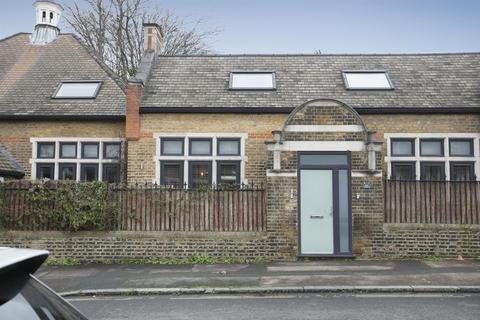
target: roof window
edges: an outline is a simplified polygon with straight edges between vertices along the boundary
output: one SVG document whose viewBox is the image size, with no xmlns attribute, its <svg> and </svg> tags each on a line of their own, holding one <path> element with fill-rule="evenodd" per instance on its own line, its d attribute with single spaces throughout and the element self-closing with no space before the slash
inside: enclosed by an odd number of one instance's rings
<svg viewBox="0 0 480 320">
<path fill-rule="evenodd" d="M 102 81 L 73 81 L 69 82 L 62 82 L 58 87 L 56 91 L 53 96 L 53 98 L 57 98 L 62 99 L 62 98 L 77 99 L 92 99 L 96 97 L 101 85 Z"/>
<path fill-rule="evenodd" d="M 392 90 L 393 86 L 388 76 L 387 72 L 383 71 L 344 71 L 343 76 L 346 88 L 353 90 Z"/>
<path fill-rule="evenodd" d="M 245 71 L 243 72 L 231 72 L 230 77 L 229 88 L 236 90 L 272 90 L 276 88 L 275 77 L 275 72 L 259 71 Z"/>
</svg>

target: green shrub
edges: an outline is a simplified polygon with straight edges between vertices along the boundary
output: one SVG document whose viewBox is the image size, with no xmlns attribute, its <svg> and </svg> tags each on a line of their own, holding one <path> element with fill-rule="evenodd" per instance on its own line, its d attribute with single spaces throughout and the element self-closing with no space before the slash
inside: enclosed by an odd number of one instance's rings
<svg viewBox="0 0 480 320">
<path fill-rule="evenodd" d="M 31 184 L 26 191 L 25 200 L 26 205 L 20 215 L 4 214 L 5 221 L 0 221 L 5 226 L 22 227 L 23 221 L 29 221 L 27 226 L 32 225 L 37 228 L 46 227 L 50 230 L 75 231 L 87 230 L 91 231 L 104 230 L 108 228 L 115 209 L 109 198 L 108 185 L 103 182 L 87 182 L 83 183 L 69 182 L 57 182 L 48 181 Z"/>
</svg>

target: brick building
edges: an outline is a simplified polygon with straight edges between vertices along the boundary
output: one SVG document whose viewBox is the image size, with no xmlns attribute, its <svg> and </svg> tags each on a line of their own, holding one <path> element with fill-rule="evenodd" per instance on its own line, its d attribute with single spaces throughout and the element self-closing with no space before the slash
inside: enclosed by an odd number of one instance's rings
<svg viewBox="0 0 480 320">
<path fill-rule="evenodd" d="M 82 45 L 81 41 L 74 35 L 61 33 L 57 26 L 63 7 L 50 1 L 36 1 L 37 24 L 33 33 L 18 33 L 0 41 L 0 142 L 16 159 L 23 168 L 27 179 L 36 179 L 105 180 L 116 181 L 120 179 L 119 160 L 120 154 L 119 147 L 124 137 L 125 84 L 112 73 L 107 67 Z"/>
<path fill-rule="evenodd" d="M 293 55 L 229 55 L 167 56 L 159 55 L 163 34 L 156 24 L 145 24 L 145 53 L 137 76 L 128 82 L 125 99 L 121 84 L 70 35 L 60 35 L 51 43 L 39 46 L 29 43 L 29 35 L 20 34 L 0 42 L 0 54 L 13 60 L 1 71 L 0 124 L 0 140 L 23 165 L 27 178 L 43 178 L 41 163 L 48 161 L 51 178 L 60 178 L 62 142 L 74 141 L 77 148 L 77 180 L 85 180 L 82 165 L 93 160 L 81 158 L 93 141 L 94 150 L 104 150 L 97 166 L 110 168 L 106 145 L 125 140 L 126 178 L 127 183 L 151 183 L 190 188 L 206 185 L 264 184 L 267 195 L 266 231 L 260 234 L 181 234 L 143 235 L 143 245 L 129 235 L 102 237 L 99 241 L 98 257 L 116 257 L 121 254 L 180 256 L 193 252 L 220 255 L 233 254 L 250 258 L 264 256 L 281 259 L 291 259 L 298 256 L 407 255 L 479 255 L 480 245 L 478 222 L 465 226 L 385 223 L 384 180 L 452 181 L 480 179 L 480 53 L 437 54 Z M 56 99 L 62 82 L 91 80 L 104 80 L 94 100 Z M 93 240 L 79 237 L 60 241 L 58 250 L 64 254 L 66 246 Z M 41 147 L 56 160 L 41 160 Z M 65 54 L 66 47 L 85 59 Z M 57 62 L 47 77 L 38 71 L 50 72 L 53 60 Z M 24 79 L 21 89 L 13 85 L 21 81 L 10 79 Z M 24 90 L 33 90 L 29 95 L 17 95 Z M 29 67 L 25 61 L 37 61 Z M 25 63 L 17 62 L 23 56 Z"/>
<path fill-rule="evenodd" d="M 129 84 L 127 99 L 126 137 L 128 141 L 128 181 L 186 185 L 193 188 L 198 184 L 250 183 L 267 185 L 267 228 L 274 243 L 284 243 L 284 251 L 302 256 L 366 254 L 398 250 L 389 242 L 390 237 L 398 237 L 392 242 L 403 242 L 402 233 L 431 238 L 431 250 L 440 244 L 438 232 L 405 230 L 392 233 L 384 223 L 384 179 L 441 181 L 446 180 L 477 180 L 480 176 L 480 98 L 476 90 L 480 84 L 478 74 L 480 55 L 476 53 L 442 54 L 332 55 L 242 55 L 162 56 L 155 53 L 156 47 L 147 48 L 141 71 Z M 155 25 L 147 25 L 149 37 L 160 39 L 162 34 Z M 478 238 L 478 229 L 466 232 L 465 239 Z"/>
</svg>

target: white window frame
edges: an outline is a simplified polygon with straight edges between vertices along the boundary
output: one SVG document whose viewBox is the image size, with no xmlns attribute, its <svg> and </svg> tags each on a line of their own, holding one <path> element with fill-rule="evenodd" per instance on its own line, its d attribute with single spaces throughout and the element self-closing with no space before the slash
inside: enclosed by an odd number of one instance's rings
<svg viewBox="0 0 480 320">
<path fill-rule="evenodd" d="M 249 160 L 245 154 L 245 144 L 248 134 L 244 133 L 180 133 L 156 133 L 153 135 L 156 143 L 156 151 L 153 160 L 155 164 L 155 178 L 153 183 L 161 184 L 161 161 L 183 161 L 184 164 L 183 173 L 184 182 L 188 187 L 189 183 L 189 161 L 212 161 L 212 176 L 211 178 L 212 184 L 217 184 L 217 161 L 240 161 L 240 183 L 249 184 L 245 176 L 245 162 Z M 212 154 L 208 156 L 189 156 L 189 138 L 212 138 Z M 240 154 L 236 156 L 219 156 L 217 153 L 217 138 L 235 138 L 240 139 Z M 161 138 L 184 138 L 184 155 L 161 155 Z"/>
<path fill-rule="evenodd" d="M 60 83 L 55 90 L 52 96 L 52 99 L 60 99 L 58 100 L 65 99 L 95 99 L 97 96 L 102 86 L 103 82 L 102 80 L 75 80 L 73 81 L 70 80 L 66 81 L 61 81 Z M 94 91 L 92 95 L 74 95 L 58 96 L 58 94 L 61 90 L 62 86 L 72 84 L 93 84 L 93 83 L 97 84 L 97 86 Z"/>
<path fill-rule="evenodd" d="M 253 71 L 231 71 L 229 77 L 229 89 L 232 90 L 276 90 L 276 75 L 274 71 L 255 70 Z M 237 75 L 260 75 L 258 74 L 266 75 L 270 75 L 272 78 L 272 86 L 270 87 L 264 87 L 246 86 L 238 87 L 233 85 L 234 83 L 234 76 Z"/>
<path fill-rule="evenodd" d="M 384 136 L 387 142 L 387 155 L 384 159 L 387 164 L 387 175 L 388 179 L 391 179 L 391 162 L 415 162 L 415 172 L 416 180 L 420 180 L 421 167 L 420 162 L 445 162 L 445 178 L 448 182 L 450 179 L 450 162 L 474 162 L 475 168 L 474 168 L 476 180 L 480 182 L 480 133 L 385 133 Z M 410 138 L 415 140 L 415 151 L 414 156 L 391 156 L 391 140 L 398 138 Z M 473 156 L 450 156 L 449 143 L 449 138 L 454 138 L 473 139 Z M 420 139 L 437 139 L 443 139 L 444 147 L 444 156 L 420 156 Z"/>
<path fill-rule="evenodd" d="M 58 174 L 59 164 L 64 163 L 72 163 L 76 164 L 76 182 L 81 181 L 81 164 L 98 164 L 98 181 L 103 181 L 103 164 L 120 164 L 120 159 L 104 159 L 104 143 L 120 143 L 125 140 L 122 138 L 92 138 L 74 137 L 44 138 L 36 137 L 30 139 L 32 146 L 32 158 L 30 159 L 31 169 L 31 180 L 37 180 L 37 164 L 42 163 L 54 163 L 54 180 L 58 180 Z M 47 159 L 45 158 L 37 158 L 37 144 L 44 142 L 55 142 L 55 154 L 54 158 Z M 83 159 L 81 150 L 82 146 L 82 142 L 94 142 L 99 144 L 99 157 L 95 159 Z M 77 154 L 76 158 L 60 158 L 60 143 L 67 142 L 77 143 Z"/>
<path fill-rule="evenodd" d="M 392 82 L 386 70 L 343 70 L 342 75 L 346 90 L 386 90 L 386 91 L 390 90 L 394 90 L 394 87 Z M 387 82 L 389 86 L 388 87 L 362 86 L 351 86 L 351 85 L 348 80 L 348 74 L 384 74 Z"/>
</svg>

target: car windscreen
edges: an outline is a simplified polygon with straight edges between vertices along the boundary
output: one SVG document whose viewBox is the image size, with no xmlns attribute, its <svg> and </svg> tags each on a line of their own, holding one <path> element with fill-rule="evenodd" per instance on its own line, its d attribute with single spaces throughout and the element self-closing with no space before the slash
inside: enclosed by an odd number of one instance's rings
<svg viewBox="0 0 480 320">
<path fill-rule="evenodd" d="M 0 306 L 0 319 L 5 320 L 37 320 L 68 320 L 72 319 L 77 320 L 87 320 L 84 316 L 71 305 L 35 278 L 32 275 L 21 292 L 8 302 Z"/>
</svg>

